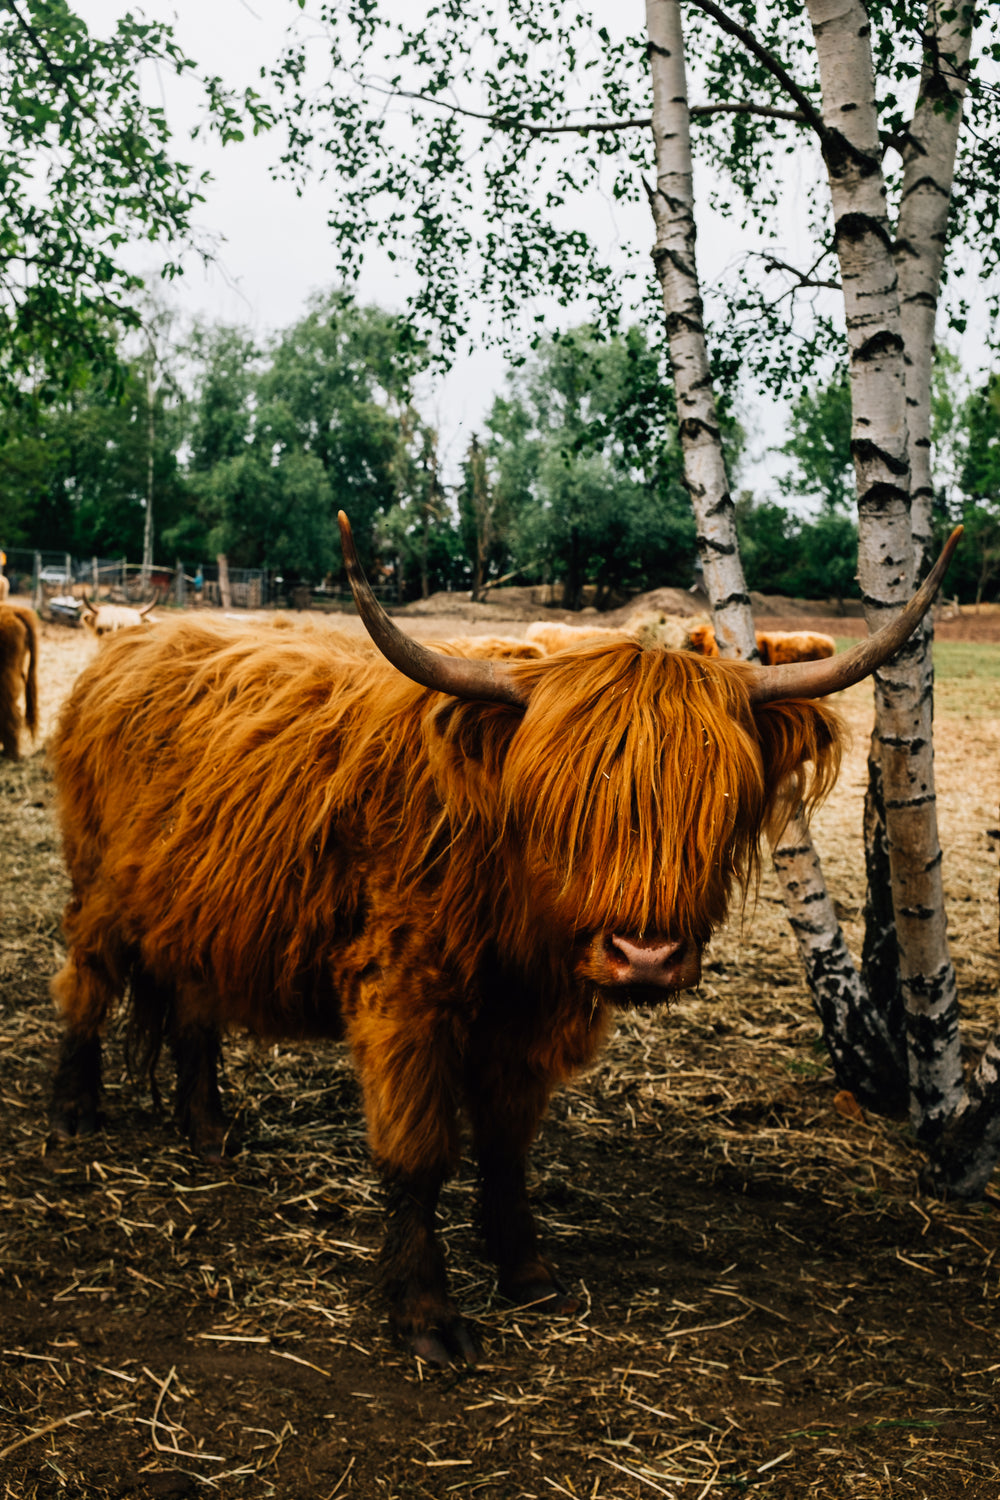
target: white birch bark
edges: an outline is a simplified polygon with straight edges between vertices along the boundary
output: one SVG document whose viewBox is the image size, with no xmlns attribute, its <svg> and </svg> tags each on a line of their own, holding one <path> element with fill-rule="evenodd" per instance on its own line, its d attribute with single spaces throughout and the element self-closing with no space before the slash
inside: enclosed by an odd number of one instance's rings
<svg viewBox="0 0 1000 1500">
<path fill-rule="evenodd" d="M 649 196 L 657 235 L 653 256 L 662 291 L 687 486 L 698 525 L 698 543 L 722 656 L 757 657 L 753 619 L 736 538 L 735 516 L 722 449 L 704 328 L 696 259 L 693 176 L 682 25 L 678 0 L 646 0 L 648 47 L 653 96 L 652 126 L 656 156 L 656 186 Z M 898 1059 L 880 1013 L 870 1005 L 839 928 L 805 819 L 794 816 L 774 851 L 775 867 L 838 1078 L 866 1101 L 885 1100 L 885 1077 L 898 1075 Z"/>
<path fill-rule="evenodd" d="M 873 632 L 911 595 L 915 573 L 909 501 L 909 466 L 903 338 L 876 118 L 869 21 L 860 0 L 806 0 L 817 50 L 827 136 L 824 142 L 843 287 L 850 356 L 853 419 L 852 448 L 857 478 L 859 519 L 859 578 L 869 627 Z M 931 710 L 922 668 L 923 645 L 919 633 L 876 678 L 876 734 L 882 775 L 901 981 L 906 1013 L 912 1120 L 920 1138 L 932 1143 L 962 1098 L 956 986 L 947 943 L 934 788 Z"/>
<path fill-rule="evenodd" d="M 936 315 L 945 250 L 947 224 L 972 38 L 973 12 L 972 4 L 929 0 L 925 28 L 925 54 L 916 106 L 903 151 L 904 172 L 895 246 L 904 352 L 911 469 L 911 514 L 916 567 L 919 575 L 930 546 L 933 491 L 931 463 L 931 384 Z"/>
</svg>

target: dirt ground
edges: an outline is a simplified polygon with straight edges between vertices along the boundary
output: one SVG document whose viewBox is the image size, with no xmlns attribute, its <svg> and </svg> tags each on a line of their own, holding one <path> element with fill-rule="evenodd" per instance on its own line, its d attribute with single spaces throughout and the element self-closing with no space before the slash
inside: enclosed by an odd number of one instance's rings
<svg viewBox="0 0 1000 1500">
<path fill-rule="evenodd" d="M 919 1193 L 920 1160 L 904 1122 L 864 1116 L 837 1094 L 773 878 L 710 945 L 702 988 L 651 1014 L 627 1014 L 595 1070 L 558 1095 L 533 1154 L 533 1191 L 546 1240 L 564 1281 L 582 1295 L 580 1315 L 548 1321 L 500 1303 L 475 1235 L 470 1170 L 447 1189 L 442 1214 L 456 1298 L 481 1326 L 488 1361 L 473 1371 L 430 1373 L 391 1345 L 373 1286 L 381 1219 L 350 1064 L 337 1046 L 265 1047 L 237 1038 L 227 1046 L 227 1095 L 246 1147 L 230 1167 L 200 1164 L 149 1099 L 123 1076 L 119 1042 L 109 1045 L 105 1132 L 65 1148 L 47 1149 L 45 1110 L 58 1033 L 47 984 L 60 959 L 60 913 L 67 893 L 44 753 L 0 767 L 0 1492 L 4 1500 L 221 1495 L 257 1500 L 384 1500 L 432 1497 L 719 1500 L 743 1492 L 779 1500 L 999 1500 L 1000 1182 L 981 1204 L 945 1205 Z M 951 931 L 971 1057 L 996 1024 L 1000 618 L 939 622 L 937 730 L 940 809 Z M 863 893 L 860 812 L 871 695 L 863 684 L 840 697 L 854 740 L 836 791 L 815 819 L 816 839 L 850 944 L 858 951 Z M 41 647 L 44 726 L 92 647 L 83 633 L 46 624 Z M 523 632 L 525 620 L 469 611 L 465 619 L 417 614 L 413 633 Z M 794 615 L 788 625 L 850 636 L 855 622 Z"/>
</svg>

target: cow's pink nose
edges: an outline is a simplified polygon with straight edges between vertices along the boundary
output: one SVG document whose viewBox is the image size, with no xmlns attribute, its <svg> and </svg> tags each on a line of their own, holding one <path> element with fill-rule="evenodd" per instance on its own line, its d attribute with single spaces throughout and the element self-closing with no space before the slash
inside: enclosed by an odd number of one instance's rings
<svg viewBox="0 0 1000 1500">
<path fill-rule="evenodd" d="M 697 950 L 691 951 L 683 940 L 665 941 L 660 937 L 648 939 L 632 938 L 611 934 L 606 940 L 608 957 L 614 969 L 616 982 L 625 985 L 651 986 L 672 989 L 698 982 L 700 975 L 700 964 L 697 960 Z"/>
</svg>

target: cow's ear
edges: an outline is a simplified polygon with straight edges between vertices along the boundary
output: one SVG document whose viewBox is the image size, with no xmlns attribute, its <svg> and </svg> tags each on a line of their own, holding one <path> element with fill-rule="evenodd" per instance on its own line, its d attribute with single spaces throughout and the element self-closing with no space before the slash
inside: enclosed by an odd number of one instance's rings
<svg viewBox="0 0 1000 1500">
<path fill-rule="evenodd" d="M 824 700 L 791 700 L 765 703 L 754 708 L 764 776 L 766 805 L 764 826 L 771 837 L 775 839 L 801 799 L 808 812 L 828 793 L 838 773 L 845 728 L 839 716 Z"/>
<path fill-rule="evenodd" d="M 440 749 L 459 772 L 465 767 L 480 767 L 487 775 L 501 772 L 506 751 L 523 718 L 523 712 L 505 705 L 465 701 L 449 697 L 431 716 L 431 729 Z"/>
<path fill-rule="evenodd" d="M 521 711 L 507 706 L 450 699 L 431 715 L 425 725 L 429 761 L 442 803 L 450 809 L 452 822 L 461 825 L 469 816 L 486 823 L 496 823 L 507 751 L 523 719 Z"/>
</svg>

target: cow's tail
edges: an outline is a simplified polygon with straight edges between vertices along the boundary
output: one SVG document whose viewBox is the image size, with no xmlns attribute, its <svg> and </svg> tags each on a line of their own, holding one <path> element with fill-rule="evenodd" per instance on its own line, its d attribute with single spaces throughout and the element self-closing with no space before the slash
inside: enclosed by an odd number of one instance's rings
<svg viewBox="0 0 1000 1500">
<path fill-rule="evenodd" d="M 36 622 L 32 616 L 26 612 L 21 616 L 27 635 L 28 669 L 25 685 L 25 723 L 33 738 L 36 734 L 38 722 L 38 684 L 37 679 L 38 633 Z"/>
</svg>

